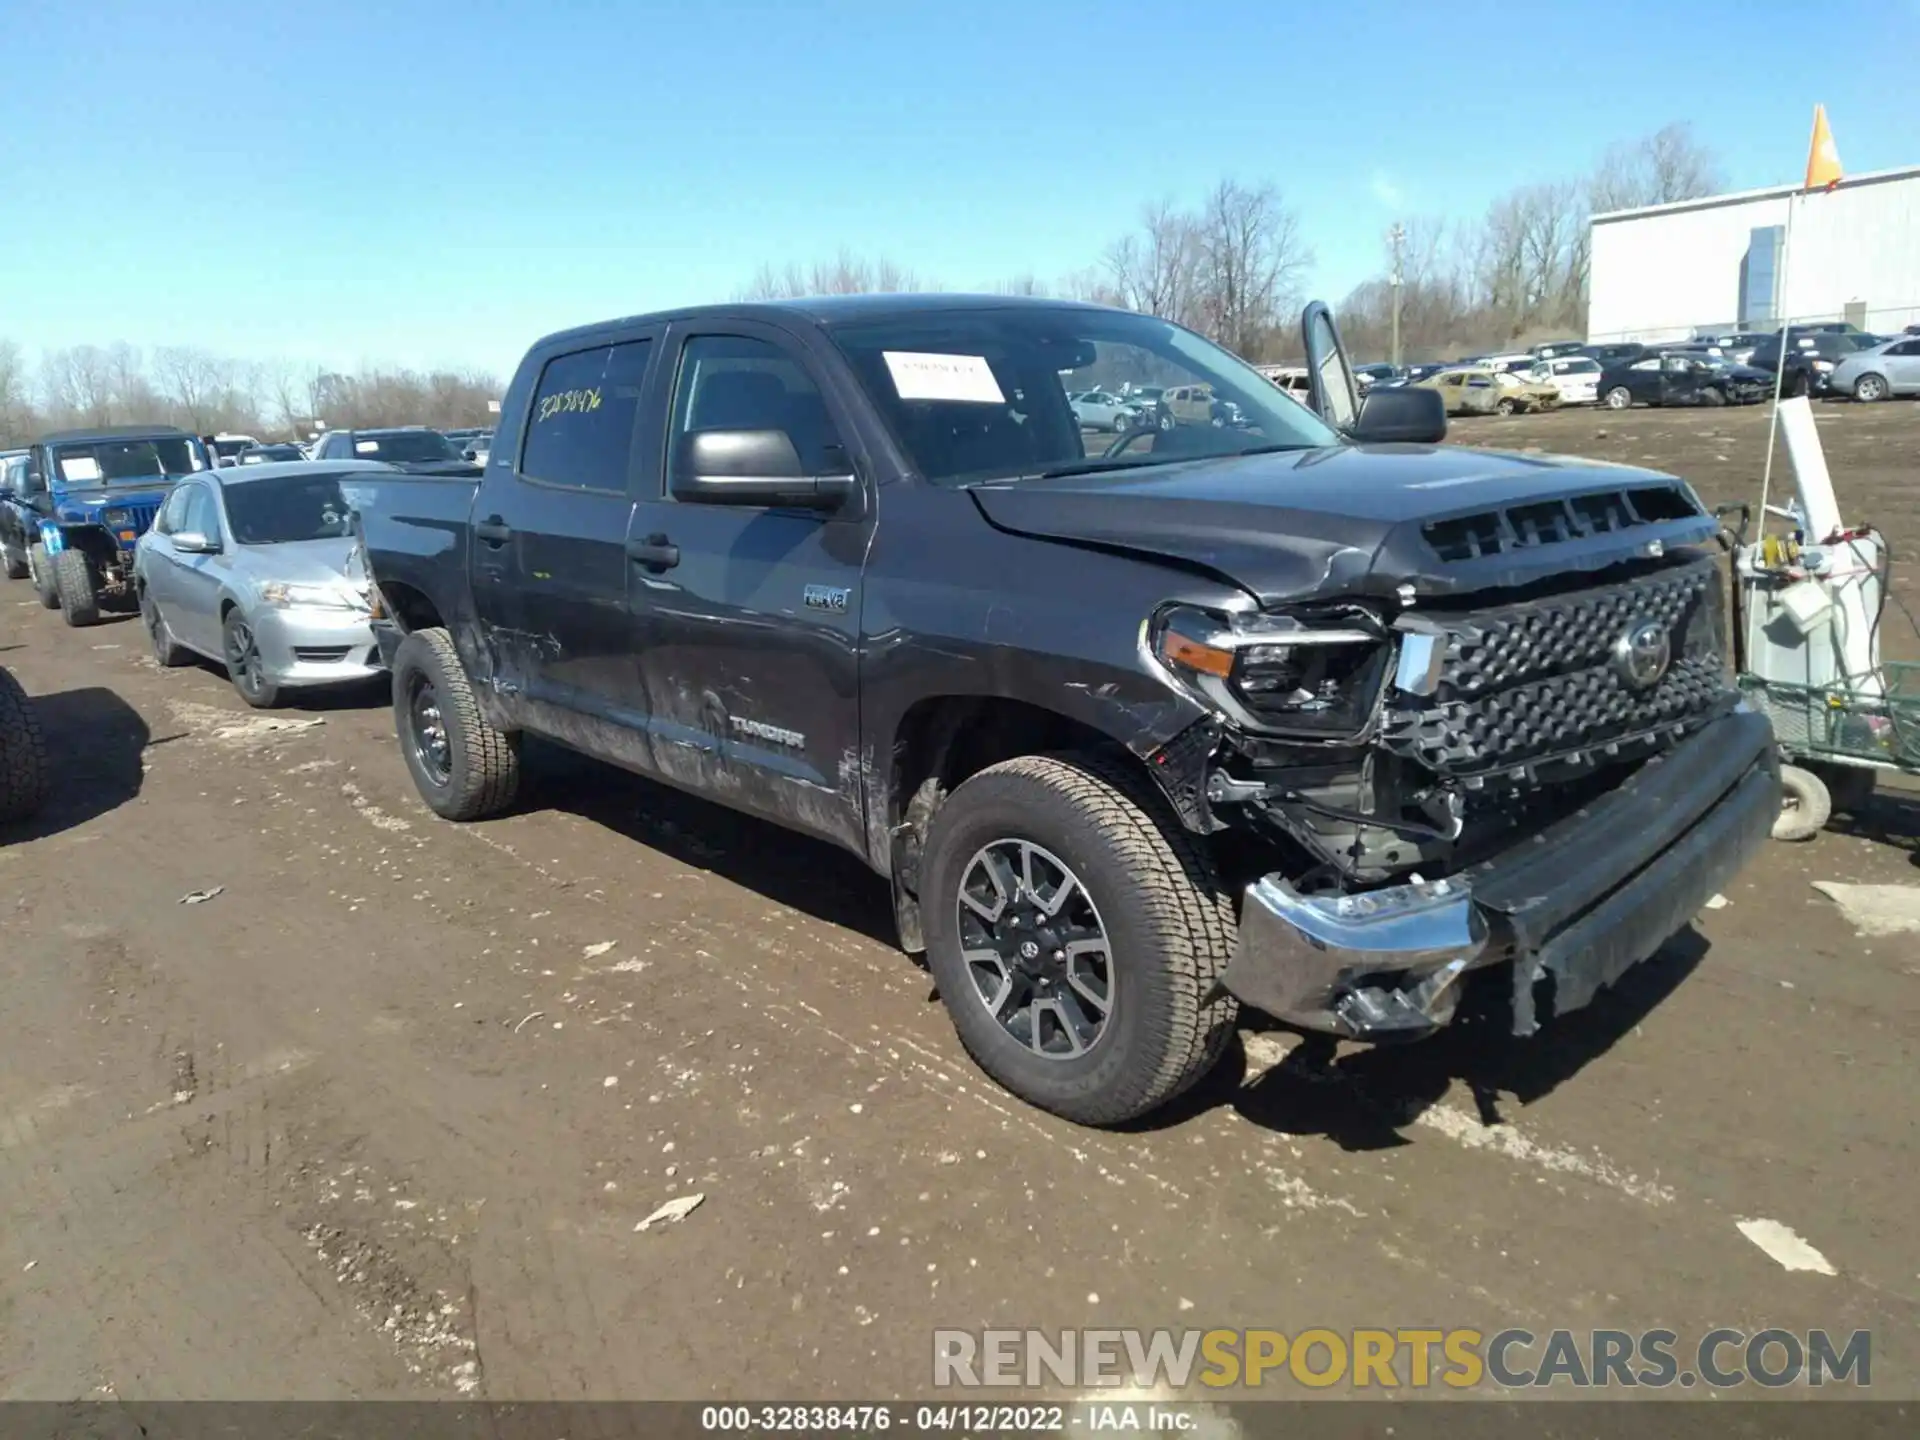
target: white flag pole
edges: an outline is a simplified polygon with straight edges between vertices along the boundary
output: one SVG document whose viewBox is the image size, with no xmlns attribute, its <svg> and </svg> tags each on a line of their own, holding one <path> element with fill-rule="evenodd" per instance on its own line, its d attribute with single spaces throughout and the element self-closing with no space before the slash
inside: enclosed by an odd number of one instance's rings
<svg viewBox="0 0 1920 1440">
<path fill-rule="evenodd" d="M 1756 537 L 1764 533 L 1779 420 L 1779 406 L 1783 387 L 1784 369 L 1791 338 L 1788 279 L 1794 218 L 1799 197 L 1797 193 L 1789 193 L 1787 219 L 1782 243 L 1778 280 L 1780 323 L 1780 339 L 1764 469 L 1761 506 Z"/>
</svg>

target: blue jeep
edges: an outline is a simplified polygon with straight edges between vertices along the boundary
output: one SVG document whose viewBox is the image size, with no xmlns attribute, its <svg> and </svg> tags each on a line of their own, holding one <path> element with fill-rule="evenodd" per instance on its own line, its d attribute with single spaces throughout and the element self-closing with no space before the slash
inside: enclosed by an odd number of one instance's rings
<svg viewBox="0 0 1920 1440">
<path fill-rule="evenodd" d="M 98 428 L 51 433 L 32 443 L 23 465 L 16 464 L 0 474 L 0 555 L 9 578 L 31 577 L 43 606 L 60 609 L 69 626 L 95 623 L 104 608 L 133 608 L 132 566 L 136 541 L 152 523 L 172 484 L 183 475 L 212 468 L 210 458 L 198 437 L 173 427 L 147 425 Z"/>
</svg>

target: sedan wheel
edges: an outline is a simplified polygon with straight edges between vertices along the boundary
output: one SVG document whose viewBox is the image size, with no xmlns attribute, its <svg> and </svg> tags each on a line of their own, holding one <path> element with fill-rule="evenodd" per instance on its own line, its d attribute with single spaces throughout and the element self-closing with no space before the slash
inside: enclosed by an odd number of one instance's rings
<svg viewBox="0 0 1920 1440">
<path fill-rule="evenodd" d="M 1890 388 L 1885 378 L 1877 374 L 1867 374 L 1860 377 L 1854 387 L 1854 397 L 1857 401 L 1870 403 L 1886 399 Z"/>
<path fill-rule="evenodd" d="M 245 615 L 236 608 L 229 611 L 223 631 L 225 661 L 236 690 L 249 705 L 258 708 L 271 708 L 278 703 L 279 689 L 267 676 L 256 637 Z"/>
</svg>

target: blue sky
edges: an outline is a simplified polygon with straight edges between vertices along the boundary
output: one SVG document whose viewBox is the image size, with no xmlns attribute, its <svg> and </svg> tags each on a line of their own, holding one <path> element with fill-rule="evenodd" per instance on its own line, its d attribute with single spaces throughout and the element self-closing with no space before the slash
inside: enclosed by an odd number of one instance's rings
<svg viewBox="0 0 1920 1440">
<path fill-rule="evenodd" d="M 1689 119 L 1739 189 L 1798 179 L 1814 102 L 1825 102 L 1849 173 L 1920 162 L 1912 104 L 1920 2 L 1824 9 L 1793 0 L 1698 6 L 1669 0 L 1293 4 L 1215 0 L 1204 6 L 843 0 L 700 4 L 218 0 L 168 7 L 135 0 L 14 0 L 0 7 L 0 208 L 0 336 L 36 350 L 71 343 L 198 344 L 223 353 L 330 363 L 477 364 L 506 372 L 539 333 L 592 319 L 731 296 L 762 262 L 811 261 L 847 245 L 966 290 L 1029 271 L 1046 279 L 1091 263 L 1152 197 L 1192 202 L 1223 174 L 1283 187 L 1317 255 L 1312 287 L 1332 300 L 1380 268 L 1381 232 L 1397 214 L 1473 215 L 1511 186 L 1581 173 L 1610 142 Z"/>
</svg>

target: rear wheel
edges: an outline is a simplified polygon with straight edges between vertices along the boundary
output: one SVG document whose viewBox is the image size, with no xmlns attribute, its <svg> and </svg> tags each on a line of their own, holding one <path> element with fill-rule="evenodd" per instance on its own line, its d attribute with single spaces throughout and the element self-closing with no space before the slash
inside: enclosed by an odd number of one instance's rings
<svg viewBox="0 0 1920 1440">
<path fill-rule="evenodd" d="M 223 626 L 223 653 L 232 683 L 242 699 L 255 708 L 272 708 L 279 703 L 280 689 L 267 675 L 257 638 L 246 615 L 236 606 L 228 611 Z"/>
<path fill-rule="evenodd" d="M 60 605 L 52 558 L 46 551 L 44 544 L 36 542 L 29 547 L 28 555 L 30 576 L 37 595 L 44 609 L 58 609 Z"/>
<path fill-rule="evenodd" d="M 1886 399 L 1890 392 L 1890 386 L 1883 376 L 1871 373 L 1863 375 L 1855 382 L 1853 393 L 1856 400 L 1866 404 Z"/>
<path fill-rule="evenodd" d="M 45 803 L 50 781 L 43 734 L 33 703 L 9 670 L 0 669 L 0 823 L 20 821 L 37 813 Z"/>
<path fill-rule="evenodd" d="M 928 961 L 960 1040 L 984 1071 L 1028 1102 L 1083 1124 L 1114 1125 L 1150 1112 L 1184 1091 L 1213 1068 L 1232 1033 L 1237 1010 L 1231 999 L 1202 1004 L 1231 955 L 1236 930 L 1231 902 L 1205 851 L 1147 787 L 1114 762 L 1088 757 L 1028 756 L 993 766 L 960 785 L 934 815 L 927 843 L 920 900 L 927 930 Z"/>
<path fill-rule="evenodd" d="M 441 817 L 463 821 L 480 819 L 505 809 L 516 795 L 519 779 L 519 735 L 498 730 L 485 719 L 449 633 L 442 627 L 414 631 L 403 640 L 393 661 L 393 698 L 396 728 L 406 763 L 424 802 Z"/>
<path fill-rule="evenodd" d="M 63 549 L 54 559 L 53 569 L 58 605 L 67 624 L 76 627 L 92 625 L 99 620 L 101 612 L 98 574 L 92 557 L 80 549 Z"/>
<path fill-rule="evenodd" d="M 1608 389 L 1603 396 L 1603 402 L 1607 408 L 1614 410 L 1626 410 L 1632 406 L 1633 400 L 1630 390 L 1623 386 L 1615 386 Z"/>
<path fill-rule="evenodd" d="M 139 597 L 139 606 L 142 622 L 148 634 L 154 661 L 163 668 L 173 668 L 186 664 L 191 653 L 174 641 L 169 627 L 157 604 L 143 585 Z"/>
</svg>

